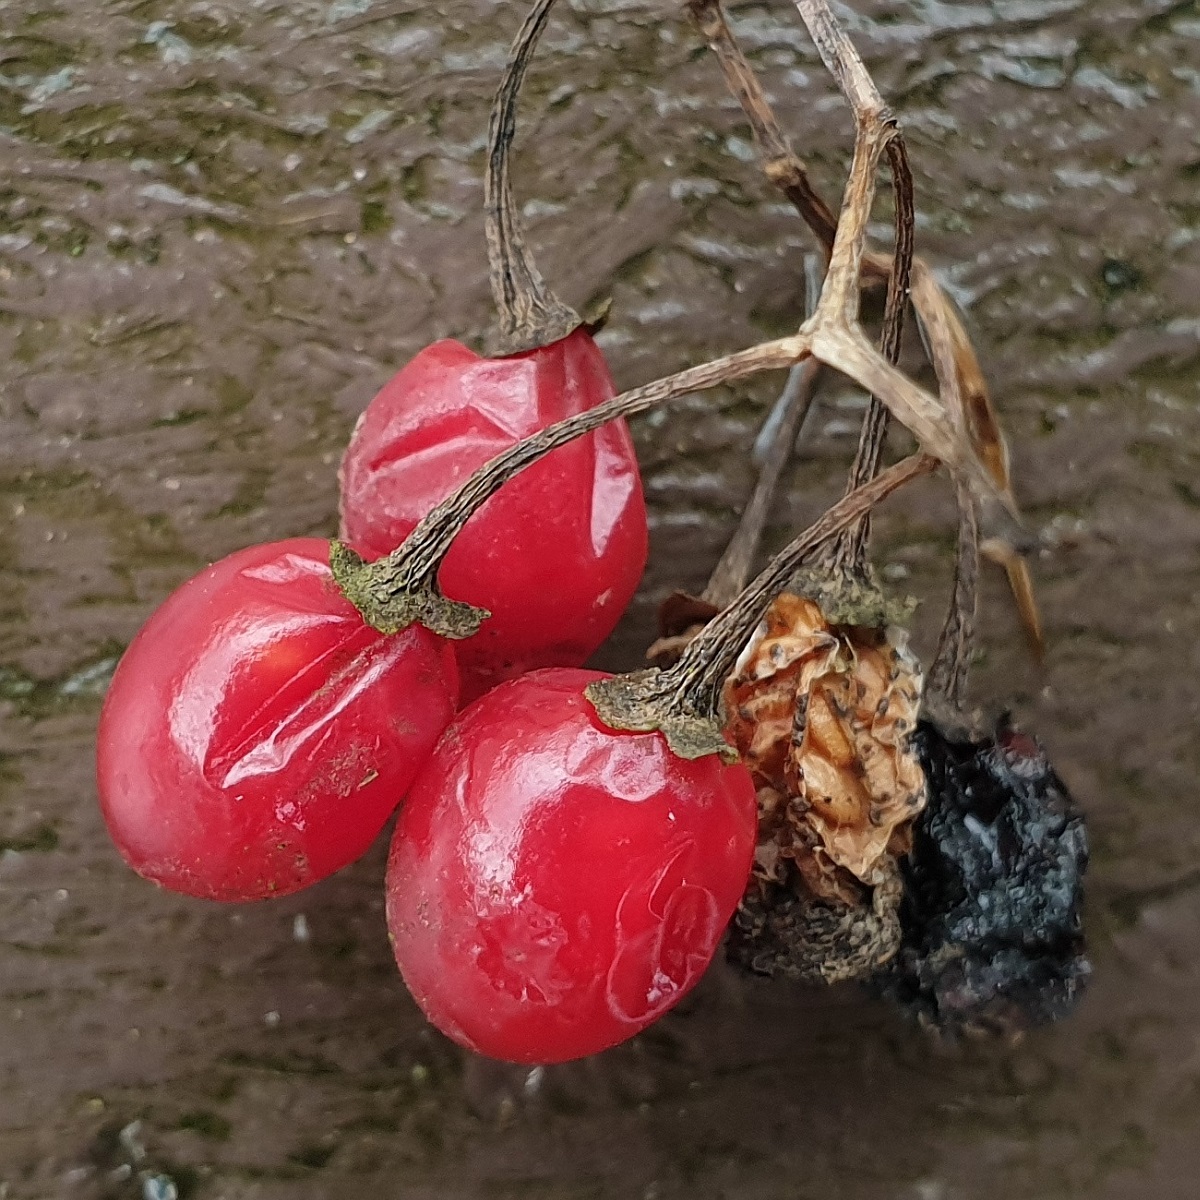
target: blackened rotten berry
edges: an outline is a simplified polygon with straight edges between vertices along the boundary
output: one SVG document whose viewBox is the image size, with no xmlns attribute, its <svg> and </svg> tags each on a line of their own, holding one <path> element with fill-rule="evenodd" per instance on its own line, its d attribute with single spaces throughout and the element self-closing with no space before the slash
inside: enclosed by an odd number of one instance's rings
<svg viewBox="0 0 1200 1200">
<path fill-rule="evenodd" d="M 1035 740 L 1002 723 L 994 736 L 978 740 L 948 736 L 926 720 L 914 735 L 930 791 L 928 806 L 915 823 L 912 855 L 901 863 L 906 893 L 901 907 L 902 947 L 876 982 L 883 993 L 922 1022 L 948 1033 L 1015 1033 L 1065 1016 L 1077 1001 L 1090 974 L 1081 925 L 1082 882 L 1089 858 L 1083 816 Z"/>
</svg>

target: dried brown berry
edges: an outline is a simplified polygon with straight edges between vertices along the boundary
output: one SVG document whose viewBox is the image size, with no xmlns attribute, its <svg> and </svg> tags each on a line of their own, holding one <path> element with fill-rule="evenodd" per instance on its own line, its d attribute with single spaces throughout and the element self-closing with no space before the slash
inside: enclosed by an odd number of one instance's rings
<svg viewBox="0 0 1200 1200">
<path fill-rule="evenodd" d="M 726 729 L 759 787 L 760 838 L 753 879 L 736 919 L 730 947 L 732 958 L 757 972 L 826 982 L 866 976 L 896 953 L 900 934 L 897 910 L 902 890 L 896 859 L 910 846 L 909 829 L 925 803 L 925 779 L 908 739 L 916 724 L 921 688 L 921 672 L 901 630 L 830 624 L 814 601 L 786 592 L 777 598 L 725 686 Z"/>
</svg>

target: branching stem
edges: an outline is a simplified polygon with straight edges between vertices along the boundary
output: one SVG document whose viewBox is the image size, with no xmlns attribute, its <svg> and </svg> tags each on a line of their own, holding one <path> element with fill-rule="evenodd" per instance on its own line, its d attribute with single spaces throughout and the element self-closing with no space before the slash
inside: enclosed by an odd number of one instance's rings
<svg viewBox="0 0 1200 1200">
<path fill-rule="evenodd" d="M 586 692 L 601 719 L 614 728 L 638 731 L 661 730 L 675 754 L 691 759 L 716 752 L 731 762 L 738 758 L 735 749 L 724 740 L 717 720 L 719 697 L 723 682 L 752 635 L 768 606 L 800 565 L 849 522 L 856 520 L 896 489 L 939 466 L 934 457 L 918 453 L 893 466 L 831 507 L 822 517 L 780 552 L 734 603 L 715 616 L 688 645 L 677 663 L 666 670 L 650 669 L 591 684 Z"/>
<path fill-rule="evenodd" d="M 477 630 L 485 614 L 438 594 L 435 575 L 455 536 L 474 512 L 514 474 L 551 451 L 617 417 L 630 417 L 676 396 L 733 381 L 761 371 L 795 366 L 810 356 L 843 372 L 877 397 L 915 435 L 925 452 L 946 463 L 956 478 L 964 482 L 978 502 L 982 533 L 999 544 L 1018 547 L 1026 541 L 1007 490 L 999 486 L 969 437 L 963 421 L 947 420 L 946 405 L 913 383 L 871 346 L 858 321 L 861 266 L 879 162 L 897 138 L 897 128 L 855 52 L 822 0 L 796 0 L 821 53 L 856 111 L 856 135 L 853 161 L 829 255 L 829 265 L 815 312 L 795 335 L 744 350 L 632 390 L 589 411 L 555 424 L 514 446 L 475 473 L 454 495 L 429 513 L 400 548 L 371 565 L 337 542 L 331 548 L 331 565 L 338 584 L 374 627 L 391 633 L 417 620 L 448 637 L 467 637 Z M 525 65 L 553 0 L 538 0 L 518 37 L 495 109 L 492 143 L 498 147 L 511 140 L 516 96 Z M 489 220 L 497 221 L 511 251 L 514 245 L 511 205 L 505 202 L 506 170 L 497 167 L 490 177 Z M 525 280 L 537 282 L 535 270 L 526 263 Z M 869 513 L 869 504 L 854 517 Z M 866 487 L 851 494 L 868 495 Z"/>
<path fill-rule="evenodd" d="M 886 144 L 895 197 L 895 244 L 892 256 L 863 251 L 860 264 L 866 281 L 889 283 L 881 343 L 882 357 L 893 365 L 898 359 L 904 313 L 910 299 L 920 320 L 939 380 L 944 422 L 955 427 L 972 449 L 972 472 L 980 465 L 991 478 L 994 491 L 980 489 L 978 476 L 964 488 L 964 474 L 955 473 L 960 515 L 960 543 L 953 595 L 933 673 L 937 687 L 945 682 L 961 696 L 973 637 L 979 551 L 980 504 L 987 529 L 997 521 L 1007 526 L 1007 535 L 984 540 L 984 551 L 1004 566 L 1033 652 L 1040 658 L 1042 650 L 1041 626 L 1027 566 L 1020 553 L 1029 541 L 1016 531 L 1006 448 L 970 339 L 931 270 L 913 255 L 912 179 L 903 140 L 896 134 Z M 737 43 L 718 0 L 686 0 L 688 8 L 716 56 L 731 91 L 741 105 L 760 149 L 764 174 L 788 196 L 828 256 L 833 245 L 826 206 L 809 183 L 803 162 L 793 153 L 752 67 Z M 823 58 L 855 113 L 858 129 L 887 120 L 887 110 L 867 71 L 824 0 L 794 0 Z M 877 397 L 871 397 L 847 488 L 854 489 L 878 469 L 889 416 Z M 869 534 L 869 514 L 830 544 L 826 564 L 832 574 L 849 582 L 862 573 Z M 813 356 L 829 361 L 816 341 Z M 996 496 L 1002 496 L 1002 513 L 996 509 Z"/>
</svg>

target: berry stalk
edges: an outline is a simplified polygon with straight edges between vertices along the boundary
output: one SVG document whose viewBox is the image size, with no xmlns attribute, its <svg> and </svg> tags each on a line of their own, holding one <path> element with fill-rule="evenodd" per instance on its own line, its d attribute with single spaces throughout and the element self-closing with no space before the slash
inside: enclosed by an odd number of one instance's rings
<svg viewBox="0 0 1200 1200">
<path fill-rule="evenodd" d="M 500 330 L 495 349 L 502 356 L 542 347 L 565 337 L 584 323 L 581 317 L 554 294 L 537 269 L 527 245 L 523 225 L 517 211 L 511 183 L 510 150 L 515 134 L 518 97 L 532 56 L 555 0 L 538 0 L 523 23 L 512 46 L 506 68 L 490 113 L 485 181 L 485 229 L 492 291 L 499 315 Z"/>
<path fill-rule="evenodd" d="M 717 715 L 721 687 L 772 600 L 806 559 L 843 529 L 858 520 L 891 493 L 912 480 L 935 470 L 937 459 L 919 452 L 901 461 L 844 497 L 779 553 L 730 606 L 717 615 L 687 647 L 677 663 L 665 671 L 653 668 L 590 685 L 586 692 L 601 719 L 613 728 L 634 731 L 661 730 L 675 754 L 690 759 L 716 753 L 728 761 L 737 761 L 737 752 L 723 737 Z"/>
<path fill-rule="evenodd" d="M 457 535 L 474 513 L 514 475 L 554 450 L 616 418 L 634 416 L 670 399 L 764 371 L 789 367 L 809 356 L 809 338 L 804 333 L 759 345 L 683 371 L 629 391 L 587 411 L 555 423 L 504 451 L 473 474 L 453 495 L 429 512 L 400 547 L 384 558 L 368 563 L 341 541 L 331 543 L 330 565 L 338 585 L 371 626 L 385 633 L 394 633 L 417 621 L 447 638 L 462 639 L 476 632 L 487 615 L 483 610 L 443 597 L 436 588 L 437 571 Z"/>
</svg>

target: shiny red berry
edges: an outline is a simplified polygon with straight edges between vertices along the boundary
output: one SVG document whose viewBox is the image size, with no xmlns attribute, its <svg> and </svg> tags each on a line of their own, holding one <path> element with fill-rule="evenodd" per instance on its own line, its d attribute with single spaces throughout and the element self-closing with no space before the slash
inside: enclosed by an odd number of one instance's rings
<svg viewBox="0 0 1200 1200">
<path fill-rule="evenodd" d="M 524 469 L 481 507 L 457 537 L 438 577 L 445 595 L 485 608 L 492 614 L 474 637 L 456 644 L 465 702 L 501 681 L 540 666 L 580 666 L 608 636 L 636 590 L 647 555 L 646 513 L 635 454 L 625 422 L 613 422 Z M 580 330 L 545 347 L 501 359 L 483 359 L 455 341 L 441 341 L 425 349 L 390 381 L 362 414 L 341 469 L 342 537 L 369 561 L 398 547 L 422 517 L 493 456 L 549 424 L 591 408 L 615 394 L 603 356 L 588 333 Z"/>
<path fill-rule="evenodd" d="M 368 627 L 331 582 L 326 541 L 295 539 L 242 550 L 212 565 L 176 590 L 144 625 L 121 660 L 103 707 L 98 734 L 98 783 L 103 814 L 117 847 L 135 871 L 171 890 L 229 902 L 283 895 L 319 881 L 362 855 L 381 830 L 456 709 L 457 671 L 450 645 L 419 626 L 389 638 Z"/>
<path fill-rule="evenodd" d="M 756 794 L 747 769 L 710 756 L 689 762 L 673 755 L 661 734 L 616 733 L 600 723 L 582 690 L 602 673 L 549 668 L 500 686 L 464 710 L 451 724 L 409 794 L 393 836 L 387 875 L 387 918 L 397 961 L 409 989 L 432 1023 L 455 1041 L 484 1055 L 517 1062 L 550 1063 L 588 1055 L 624 1041 L 656 1020 L 691 990 L 706 968 L 746 886 L 756 840 Z"/>
</svg>

